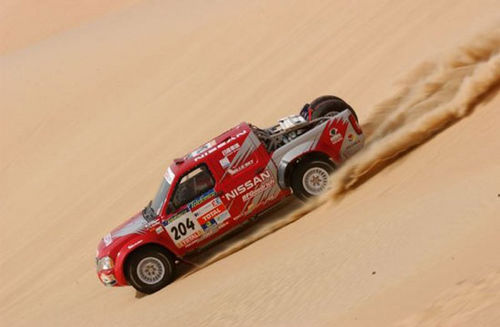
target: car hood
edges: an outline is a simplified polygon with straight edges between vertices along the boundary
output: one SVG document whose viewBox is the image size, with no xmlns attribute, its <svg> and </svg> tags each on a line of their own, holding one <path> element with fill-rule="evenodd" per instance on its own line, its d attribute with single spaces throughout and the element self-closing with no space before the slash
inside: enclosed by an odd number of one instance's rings
<svg viewBox="0 0 500 327">
<path fill-rule="evenodd" d="M 116 228 L 111 231 L 110 236 L 114 239 L 128 235 L 133 234 L 141 234 L 145 232 L 146 226 L 148 223 L 141 212 L 140 212 L 135 215 Z"/>
<path fill-rule="evenodd" d="M 148 222 L 144 217 L 141 212 L 139 212 L 123 223 L 114 229 L 109 233 L 103 237 L 98 246 L 98 256 L 101 256 L 106 253 L 112 252 L 112 248 L 119 247 L 123 243 L 136 235 L 140 235 L 146 233 Z"/>
</svg>

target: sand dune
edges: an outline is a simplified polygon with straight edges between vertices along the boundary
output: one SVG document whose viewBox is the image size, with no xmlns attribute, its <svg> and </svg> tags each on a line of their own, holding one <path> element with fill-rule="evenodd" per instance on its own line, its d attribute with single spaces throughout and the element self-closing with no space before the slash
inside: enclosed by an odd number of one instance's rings
<svg viewBox="0 0 500 327">
<path fill-rule="evenodd" d="M 430 326 L 495 326 L 500 319 L 500 313 L 497 306 L 500 301 L 499 297 L 500 293 L 500 272 L 496 272 L 478 280 L 464 280 L 457 282 L 457 288 L 442 293 L 426 308 L 421 313 L 415 314 L 397 324 L 398 327 L 417 326 L 421 327 Z"/>
<path fill-rule="evenodd" d="M 87 22 L 113 11 L 131 5 L 138 0 L 111 0 L 104 1 L 88 0 L 84 0 L 76 2 L 56 0 L 52 0 L 40 2 L 35 0 L 5 0 L 0 5 L 0 54 L 20 49 L 47 38 L 54 34 L 63 32 L 66 30 Z"/>
<path fill-rule="evenodd" d="M 500 272 L 496 272 L 477 280 L 464 280 L 457 282 L 456 288 L 446 291 L 441 294 L 420 313 L 411 316 L 396 324 L 396 326 L 403 327 L 416 326 L 420 327 L 431 326 L 454 326 L 458 327 L 467 326 L 495 326 L 498 322 L 500 318 L 500 313 L 497 306 L 500 301 Z"/>
<path fill-rule="evenodd" d="M 120 1 L 107 2 L 89 1 L 81 12 L 47 6 L 33 21 L 31 1 L 15 2 L 14 15 L 0 23 L 3 52 L 0 56 L 0 273 L 0 326 L 129 326 L 133 325 L 224 326 L 374 326 L 407 325 L 498 326 L 497 273 L 500 269 L 498 248 L 500 157 L 498 132 L 500 99 L 494 84 L 498 76 L 498 17 L 498 1 L 404 0 L 339 2 L 322 0 L 296 1 L 171 1 L 139 0 L 131 7 Z M 138 298 L 132 288 L 105 289 L 95 275 L 95 245 L 109 230 L 144 206 L 151 199 L 168 162 L 242 120 L 265 126 L 298 111 L 306 101 L 331 92 L 347 100 L 356 109 L 370 139 L 366 150 L 337 173 L 337 189 L 342 195 L 323 205 L 313 204 L 296 212 L 298 202 L 290 201 L 243 232 L 210 250 L 196 261 L 203 269 L 182 268 L 186 275 L 156 294 Z M 392 83 L 406 77 L 394 91 Z M 474 37 L 483 30 L 487 36 Z"/>
</svg>

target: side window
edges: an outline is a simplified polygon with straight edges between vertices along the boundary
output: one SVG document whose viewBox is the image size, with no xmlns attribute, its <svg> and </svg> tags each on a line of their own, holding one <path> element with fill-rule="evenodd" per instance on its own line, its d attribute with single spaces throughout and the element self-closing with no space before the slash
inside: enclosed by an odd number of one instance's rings
<svg viewBox="0 0 500 327">
<path fill-rule="evenodd" d="M 174 194 L 173 194 L 171 202 L 174 208 L 176 209 L 192 200 L 210 189 L 214 187 L 215 183 L 214 179 L 211 174 L 206 165 L 202 165 L 195 168 L 181 178 L 177 184 Z"/>
</svg>

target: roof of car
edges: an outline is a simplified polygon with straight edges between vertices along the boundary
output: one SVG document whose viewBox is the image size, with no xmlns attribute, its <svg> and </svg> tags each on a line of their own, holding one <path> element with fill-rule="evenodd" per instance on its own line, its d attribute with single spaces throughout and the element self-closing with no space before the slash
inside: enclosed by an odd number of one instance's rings
<svg viewBox="0 0 500 327">
<path fill-rule="evenodd" d="M 220 157 L 220 151 L 224 149 L 231 144 L 237 139 L 250 131 L 250 127 L 247 123 L 243 122 L 217 136 L 206 143 L 185 155 L 184 157 L 175 159 L 174 160 L 170 167 L 176 175 L 181 174 L 204 162 L 210 162 L 215 156 Z"/>
</svg>

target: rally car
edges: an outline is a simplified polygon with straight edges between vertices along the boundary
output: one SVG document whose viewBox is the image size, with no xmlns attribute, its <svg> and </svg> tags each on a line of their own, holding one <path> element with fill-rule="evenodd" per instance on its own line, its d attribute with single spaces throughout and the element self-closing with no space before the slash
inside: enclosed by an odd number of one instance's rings
<svg viewBox="0 0 500 327">
<path fill-rule="evenodd" d="M 292 194 L 303 200 L 319 195 L 326 190 L 331 173 L 345 160 L 363 147 L 364 137 L 354 110 L 345 102 L 336 96 L 323 96 L 304 106 L 299 114 L 280 119 L 277 125 L 263 129 L 244 122 L 223 133 L 185 156 L 176 160 L 167 168 L 156 196 L 145 208 L 103 238 L 98 245 L 96 261 L 98 278 L 107 286 L 131 285 L 140 292 L 149 294 L 157 291 L 171 282 L 175 276 L 176 262 L 213 241 Z"/>
</svg>

